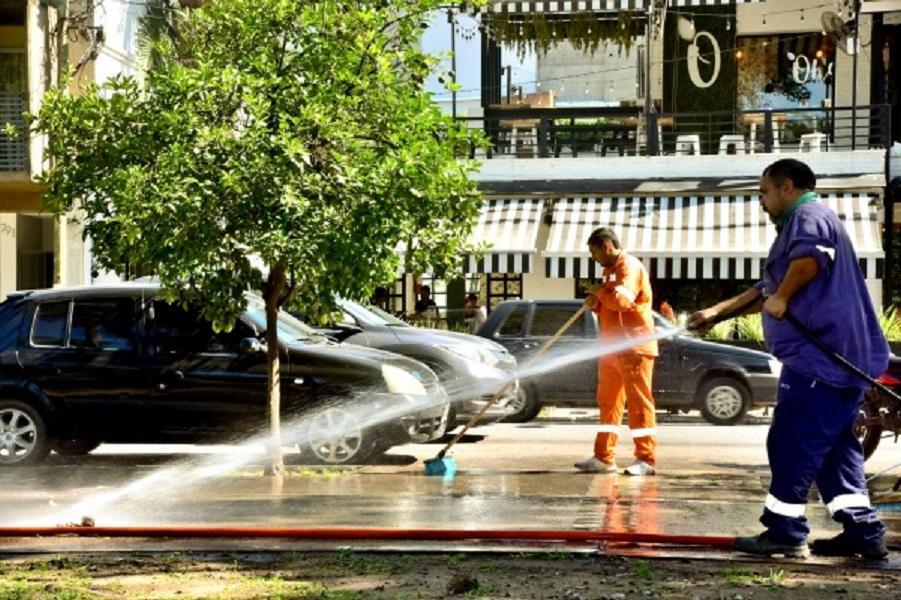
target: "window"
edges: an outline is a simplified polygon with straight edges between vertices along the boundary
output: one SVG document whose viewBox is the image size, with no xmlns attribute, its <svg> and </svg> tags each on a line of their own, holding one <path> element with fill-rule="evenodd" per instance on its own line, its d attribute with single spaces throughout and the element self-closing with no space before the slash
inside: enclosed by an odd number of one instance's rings
<svg viewBox="0 0 901 600">
<path fill-rule="evenodd" d="M 52 346 L 61 347 L 65 345 L 67 325 L 69 313 L 69 301 L 49 302 L 40 304 L 37 309 L 34 320 L 31 337 L 31 343 L 35 346 Z"/>
<path fill-rule="evenodd" d="M 531 325 L 531 336 L 553 336 L 573 315 L 578 308 L 562 306 L 536 306 Z M 584 330 L 584 319 L 575 323 L 564 332 L 563 336 L 574 337 L 583 337 L 585 333 Z"/>
<path fill-rule="evenodd" d="M 388 289 L 389 293 L 388 310 L 395 315 L 399 315 L 402 316 L 406 314 L 406 276 L 402 276 L 395 281 L 394 286 Z"/>
<path fill-rule="evenodd" d="M 487 278 L 488 284 L 488 310 L 489 312 L 495 308 L 504 301 L 510 299 L 522 299 L 522 274 L 488 274 Z"/>
<path fill-rule="evenodd" d="M 240 344 L 243 339 L 256 336 L 256 332 L 248 325 L 240 320 L 236 322 L 234 328 L 229 332 L 214 332 L 211 324 L 198 311 L 186 310 L 179 306 L 157 301 L 154 303 L 153 320 L 153 345 L 159 355 L 193 353 L 222 353 L 237 354 L 240 350 Z"/>
<path fill-rule="evenodd" d="M 818 107 L 833 96 L 835 48 L 831 37 L 816 32 L 807 35 L 765 36 L 737 38 L 738 86 L 739 107 L 743 109 Z"/>
<path fill-rule="evenodd" d="M 136 333 L 135 301 L 129 297 L 120 299 L 76 301 L 72 313 L 72 324 L 69 343 L 72 347 L 112 351 L 127 351 L 135 349 Z"/>
<path fill-rule="evenodd" d="M 524 327 L 524 323 L 526 315 L 526 306 L 517 306 L 507 317 L 498 331 L 498 335 L 503 336 L 517 337 L 522 335 Z"/>
</svg>

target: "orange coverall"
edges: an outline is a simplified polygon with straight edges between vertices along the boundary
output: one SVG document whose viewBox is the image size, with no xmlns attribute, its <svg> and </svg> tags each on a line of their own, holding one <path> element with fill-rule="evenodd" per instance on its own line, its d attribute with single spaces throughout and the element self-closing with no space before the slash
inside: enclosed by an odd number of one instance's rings
<svg viewBox="0 0 901 600">
<path fill-rule="evenodd" d="M 598 384 L 596 397 L 600 411 L 600 427 L 596 437 L 594 451 L 596 458 L 607 463 L 613 463 L 615 446 L 624 406 L 628 406 L 628 419 L 637 459 L 655 465 L 656 428 L 655 407 L 651 389 L 654 360 L 658 352 L 656 339 L 641 344 L 622 352 L 601 357 L 598 364 Z M 640 260 L 622 251 L 614 265 L 603 269 L 603 282 L 593 291 L 599 302 L 593 307 L 600 320 L 600 340 L 606 344 L 653 335 L 655 331 L 652 313 L 652 294 L 648 274 Z"/>
</svg>

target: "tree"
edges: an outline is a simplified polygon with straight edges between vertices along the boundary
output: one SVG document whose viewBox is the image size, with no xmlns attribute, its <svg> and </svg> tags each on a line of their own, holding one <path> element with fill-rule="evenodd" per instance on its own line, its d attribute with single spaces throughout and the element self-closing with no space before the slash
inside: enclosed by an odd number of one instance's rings
<svg viewBox="0 0 901 600">
<path fill-rule="evenodd" d="M 259 287 L 266 302 L 273 473 L 281 475 L 279 360 L 276 321 L 278 310 L 289 300 L 312 313 L 332 310 L 335 294 L 350 298 L 368 297 L 375 286 L 393 279 L 400 265 L 396 250 L 402 242 L 414 241 L 404 257 L 410 268 L 443 272 L 455 268 L 479 210 L 480 198 L 468 174 L 474 164 L 456 159 L 478 139 L 463 126 L 442 115 L 422 86 L 437 61 L 417 50 L 419 32 L 437 0 L 322 0 L 211 0 L 179 17 L 177 40 L 161 37 L 158 65 L 147 72 L 143 86 L 122 76 L 74 97 L 61 90 L 48 93 L 33 124 L 37 133 L 46 134 L 52 167 L 42 175 L 48 208 L 61 213 L 79 207 L 99 266 L 114 270 L 126 263 L 143 265 L 158 275 L 165 299 L 199 306 L 216 329 L 229 329 L 245 306 L 244 290 Z"/>
</svg>

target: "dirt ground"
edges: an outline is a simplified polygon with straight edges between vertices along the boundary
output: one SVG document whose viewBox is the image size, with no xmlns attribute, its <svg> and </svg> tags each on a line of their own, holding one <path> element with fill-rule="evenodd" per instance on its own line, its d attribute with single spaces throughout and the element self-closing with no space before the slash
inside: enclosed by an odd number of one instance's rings
<svg viewBox="0 0 901 600">
<path fill-rule="evenodd" d="M 511 598 L 525 600 L 618 600 L 652 598 L 698 600 L 810 599 L 883 599 L 896 597 L 901 586 L 901 572 L 779 562 L 706 561 L 679 559 L 641 559 L 557 552 L 533 554 L 389 554 L 341 550 L 329 553 L 259 552 L 176 553 L 122 553 L 0 556 L 0 600 L 84 600 L 97 598 L 178 599 L 210 598 L 236 600 L 255 598 L 319 600 L 423 600 L 457 598 L 466 600 Z"/>
</svg>

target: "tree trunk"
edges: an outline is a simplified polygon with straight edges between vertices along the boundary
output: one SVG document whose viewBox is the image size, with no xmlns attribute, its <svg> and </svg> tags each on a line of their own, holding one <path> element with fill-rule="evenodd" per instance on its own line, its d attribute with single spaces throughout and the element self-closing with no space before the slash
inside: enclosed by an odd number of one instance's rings
<svg viewBox="0 0 901 600">
<path fill-rule="evenodd" d="M 277 321 L 279 305 L 286 283 L 285 271 L 283 265 L 275 265 L 270 270 L 263 294 L 265 302 L 267 325 L 266 339 L 267 343 L 268 382 L 267 386 L 269 419 L 271 436 L 269 445 L 270 457 L 270 474 L 281 480 L 285 471 L 282 452 L 280 420 L 280 356 Z"/>
</svg>

